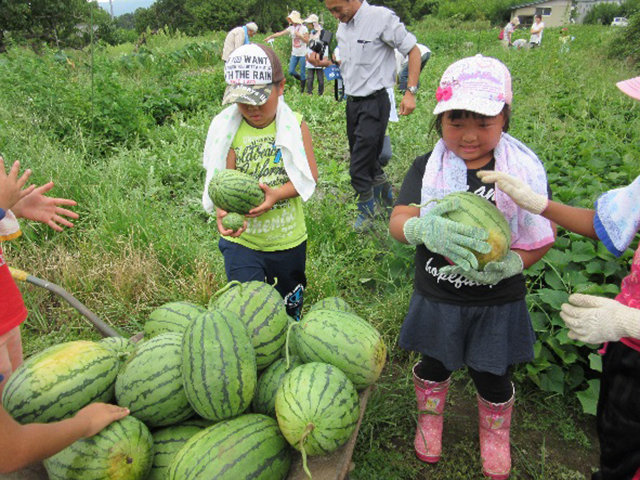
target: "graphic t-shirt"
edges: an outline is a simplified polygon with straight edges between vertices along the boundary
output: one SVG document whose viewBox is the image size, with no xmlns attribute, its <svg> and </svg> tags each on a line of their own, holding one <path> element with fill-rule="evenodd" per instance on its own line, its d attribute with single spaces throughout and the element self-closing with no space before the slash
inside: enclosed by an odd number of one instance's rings
<svg viewBox="0 0 640 480">
<path fill-rule="evenodd" d="M 623 279 L 621 286 L 621 292 L 616 298 L 617 301 L 629 307 L 633 308 L 640 309 L 640 245 L 635 253 L 632 264 L 630 274 Z M 640 339 L 630 338 L 624 338 L 620 340 L 626 345 L 640 352 Z"/>
<path fill-rule="evenodd" d="M 27 311 L 18 288 L 13 279 L 6 263 L 2 249 L 0 247 L 0 335 L 3 335 L 22 323 L 23 323 L 27 316 Z"/>
<path fill-rule="evenodd" d="M 229 241 L 238 243 L 254 250 L 265 251 L 280 251 L 296 247 L 307 239 L 307 234 L 302 203 L 302 198 L 296 197 L 279 201 L 267 212 L 257 217 L 247 219 L 247 230 L 239 237 L 223 237 Z M 290 181 L 285 169 L 280 149 L 275 146 L 276 122 L 272 122 L 269 126 L 259 129 L 253 127 L 243 120 L 231 145 L 236 155 L 236 169 L 250 175 L 271 188 L 277 188 Z M 296 113 L 296 117 L 300 123 L 303 117 Z"/>
<path fill-rule="evenodd" d="M 416 265 L 414 287 L 419 294 L 434 301 L 460 305 L 499 305 L 524 299 L 527 293 L 524 276 L 519 274 L 503 280 L 495 285 L 481 285 L 461 275 L 445 275 L 440 273 L 440 269 L 451 264 L 444 256 L 430 251 L 423 245 L 416 245 L 415 264 Z M 415 159 L 404 180 L 396 205 L 420 204 L 422 183 L 426 165 L 431 153 Z M 467 190 L 483 197 L 495 204 L 495 189 L 494 184 L 486 184 L 476 177 L 477 170 L 467 170 Z M 496 161 L 492 159 L 490 163 L 478 170 L 494 170 Z"/>
<path fill-rule="evenodd" d="M 288 31 L 292 38 L 292 56 L 305 56 L 307 49 L 307 44 L 295 34 L 298 32 L 301 36 L 309 32 L 306 26 L 300 24 L 298 25 L 292 25 L 288 27 Z"/>
</svg>

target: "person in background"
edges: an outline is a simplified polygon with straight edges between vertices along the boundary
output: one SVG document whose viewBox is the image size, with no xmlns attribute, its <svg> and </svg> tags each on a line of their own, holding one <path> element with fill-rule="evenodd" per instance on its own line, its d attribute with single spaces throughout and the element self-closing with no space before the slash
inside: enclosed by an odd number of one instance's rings
<svg viewBox="0 0 640 480">
<path fill-rule="evenodd" d="M 311 95 L 313 94 L 314 75 L 317 77 L 318 85 L 318 95 L 323 95 L 324 91 L 324 68 L 331 65 L 329 46 L 327 45 L 324 50 L 322 60 L 316 65 L 306 61 L 307 75 L 307 93 Z M 309 31 L 309 45 L 313 41 L 319 40 L 323 29 L 316 14 L 312 14 L 303 22 L 306 24 Z M 313 51 L 308 49 L 306 54 L 313 53 Z"/>
<path fill-rule="evenodd" d="M 395 50 L 396 69 L 398 81 L 398 88 L 403 94 L 407 90 L 407 86 L 409 73 L 408 56 L 406 55 L 402 55 L 396 48 Z M 431 52 L 429 48 L 423 44 L 417 43 L 416 45 L 420 52 L 420 73 L 421 73 L 431 56 Z M 419 79 L 417 85 L 420 86 Z"/>
<path fill-rule="evenodd" d="M 257 23 L 250 22 L 242 27 L 236 27 L 228 33 L 225 39 L 222 56 L 222 59 L 225 63 L 231 53 L 242 45 L 250 43 L 250 39 L 257 33 L 258 29 Z"/>
<path fill-rule="evenodd" d="M 513 34 L 516 28 L 520 25 L 520 20 L 516 15 L 504 28 L 504 36 L 502 42 L 505 47 L 513 47 Z"/>
<path fill-rule="evenodd" d="M 286 29 L 268 36 L 265 40 L 266 43 L 273 39 L 287 34 L 291 36 L 292 40 L 292 51 L 290 59 L 288 73 L 300 82 L 300 91 L 304 94 L 306 83 L 306 60 L 307 45 L 309 41 L 309 33 L 307 27 L 303 25 L 299 11 L 292 10 L 287 19 L 289 25 Z M 295 70 L 300 65 L 300 74 Z"/>
<path fill-rule="evenodd" d="M 532 47 L 538 47 L 541 45 L 542 35 L 543 37 L 544 24 L 542 21 L 542 15 L 535 15 L 534 23 L 531 28 L 530 32 L 531 34 L 529 42 Z"/>
</svg>

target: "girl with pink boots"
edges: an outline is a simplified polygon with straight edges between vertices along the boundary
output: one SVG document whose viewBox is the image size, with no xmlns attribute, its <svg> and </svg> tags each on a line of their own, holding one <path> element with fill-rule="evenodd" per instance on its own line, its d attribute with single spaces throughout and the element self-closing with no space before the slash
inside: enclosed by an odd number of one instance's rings
<svg viewBox="0 0 640 480">
<path fill-rule="evenodd" d="M 497 170 L 507 172 L 531 187 L 533 191 L 547 199 L 549 193 L 544 167 L 533 151 L 508 134 L 512 98 L 511 77 L 507 67 L 498 60 L 478 55 L 455 62 L 445 72 L 436 91 L 435 127 L 441 137 L 431 152 L 415 159 L 406 176 L 390 220 L 390 234 L 400 242 L 416 245 L 414 292 L 400 335 L 400 345 L 405 349 L 422 353 L 421 361 L 412 369 L 419 413 L 414 445 L 418 459 L 433 464 L 441 460 L 443 415 L 452 372 L 466 365 L 478 392 L 480 450 L 484 475 L 496 480 L 509 478 L 511 467 L 509 435 L 515 394 L 510 374 L 511 365 L 532 360 L 535 337 L 525 302 L 526 288 L 522 270 L 540 260 L 553 244 L 556 231 L 549 221 L 517 206 L 509 196 L 480 181 L 476 174 L 479 170 Z M 506 217 L 512 233 L 511 250 L 502 261 L 489 262 L 481 272 L 476 258 L 469 249 L 484 253 L 491 251 L 486 230 L 462 225 L 444 218 L 444 214 L 460 207 L 456 200 L 433 201 L 459 191 L 469 191 L 494 203 Z"/>
</svg>

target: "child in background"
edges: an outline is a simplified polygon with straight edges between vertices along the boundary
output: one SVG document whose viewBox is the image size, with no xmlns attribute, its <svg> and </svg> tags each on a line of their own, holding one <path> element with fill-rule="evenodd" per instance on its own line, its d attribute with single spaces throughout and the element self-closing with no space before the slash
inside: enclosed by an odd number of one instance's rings
<svg viewBox="0 0 640 480">
<path fill-rule="evenodd" d="M 19 162 L 14 163 L 7 176 L 3 159 L 0 156 L 0 242 L 14 239 L 22 235 L 16 218 L 25 218 L 46 224 L 57 231 L 62 231 L 62 225 L 72 227 L 72 223 L 62 217 L 66 216 L 76 219 L 78 215 L 62 207 L 75 205 L 75 201 L 48 197 L 43 195 L 54 187 L 54 183 L 50 182 L 40 187 L 31 186 L 23 190 L 24 186 L 32 171 L 28 170 L 18 178 Z M 23 361 L 23 354 L 19 326 L 26 320 L 27 312 L 20 293 L 10 274 L 2 249 L 0 248 L 0 374 L 4 377 L 0 384 L 0 395 L 8 378 Z"/>
<path fill-rule="evenodd" d="M 305 274 L 307 233 L 302 203 L 310 198 L 314 191 L 318 174 L 309 130 L 301 115 L 293 112 L 283 99 L 285 78 L 278 58 L 272 48 L 256 44 L 242 46 L 231 55 L 225 66 L 225 76 L 227 85 L 222 104 L 232 104 L 213 119 L 207 137 L 203 160 L 207 172 L 202 204 L 207 212 L 212 212 L 214 207 L 208 193 L 209 184 L 215 171 L 227 168 L 237 169 L 258 179 L 265 194 L 265 202 L 250 211 L 244 227 L 235 232 L 225 229 L 220 221 L 228 213 L 216 207 L 218 230 L 222 236 L 219 242 L 219 247 L 224 257 L 227 279 L 245 282 L 254 280 L 272 283 L 283 297 L 288 314 L 298 320 L 301 314 L 306 278 Z"/>
<path fill-rule="evenodd" d="M 400 335 L 400 344 L 403 348 L 421 353 L 421 361 L 412 368 L 419 413 L 414 447 L 419 460 L 435 464 L 440 458 L 444 408 L 452 371 L 466 365 L 478 391 L 480 447 L 484 474 L 494 479 L 508 479 L 511 466 L 509 435 L 515 393 L 510 374 L 511 365 L 532 360 L 535 337 L 525 301 L 527 291 L 522 270 L 540 260 L 554 243 L 555 231 L 550 222 L 521 209 L 507 196 L 480 182 L 475 173 L 482 169 L 506 171 L 518 177 L 544 197 L 548 194 L 545 169 L 537 156 L 523 144 L 508 134 L 512 99 L 511 76 L 505 65 L 495 59 L 478 55 L 455 62 L 445 72 L 436 93 L 435 126 L 441 137 L 432 152 L 417 158 L 406 175 L 390 221 L 390 234 L 400 242 L 417 245 L 414 291 Z M 491 250 L 486 230 L 467 226 L 445 219 L 442 215 L 459 207 L 458 202 L 450 200 L 430 203 L 458 191 L 470 191 L 495 203 L 507 219 L 512 235 L 512 248 L 504 260 L 487 264 L 483 271 L 477 271 L 478 263 L 470 248 L 484 254 Z"/>
<path fill-rule="evenodd" d="M 622 281 L 621 292 L 614 300 L 590 295 L 574 294 L 569 297 L 569 303 L 562 305 L 561 316 L 570 329 L 569 337 L 586 343 L 597 344 L 606 342 L 597 413 L 597 423 L 601 454 L 600 471 L 593 475 L 593 480 L 640 480 L 640 247 L 635 252 L 630 274 Z M 627 187 L 612 190 L 599 197 L 595 204 L 595 210 L 577 208 L 550 201 L 532 191 L 518 180 L 503 172 L 486 172 L 477 174 L 484 181 L 494 183 L 522 208 L 544 217 L 573 232 L 602 241 L 609 251 L 619 257 L 630 245 L 640 230 L 640 175 Z M 636 100 L 640 100 L 640 76 L 617 84 L 622 91 Z"/>
</svg>

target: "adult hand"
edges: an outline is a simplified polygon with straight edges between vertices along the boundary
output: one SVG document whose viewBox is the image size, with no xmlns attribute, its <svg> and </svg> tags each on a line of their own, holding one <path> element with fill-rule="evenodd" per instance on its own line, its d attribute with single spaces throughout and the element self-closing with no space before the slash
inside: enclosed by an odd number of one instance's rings
<svg viewBox="0 0 640 480">
<path fill-rule="evenodd" d="M 306 59 L 313 65 L 317 67 L 318 66 L 322 66 L 321 64 L 321 60 L 318 53 L 316 52 L 311 52 L 306 55 Z"/>
<path fill-rule="evenodd" d="M 115 405 L 100 403 L 92 403 L 79 410 L 74 418 L 86 424 L 86 429 L 85 438 L 90 437 L 96 434 L 113 422 L 121 419 L 125 417 L 130 413 L 128 409 Z"/>
<path fill-rule="evenodd" d="M 410 115 L 414 111 L 416 107 L 416 102 L 415 97 L 411 92 L 406 91 L 401 101 L 399 115 Z"/>
<path fill-rule="evenodd" d="M 18 161 L 14 162 L 8 174 L 6 172 L 4 159 L 0 156 L 0 208 L 7 210 L 12 209 L 14 205 L 27 195 L 32 192 L 35 186 L 31 186 L 23 190 L 23 188 L 32 172 L 29 168 L 19 177 L 20 164 Z"/>
<path fill-rule="evenodd" d="M 238 237 L 242 235 L 246 230 L 247 226 L 247 222 L 245 221 L 242 227 L 235 231 L 225 228 L 222 223 L 222 219 L 229 213 L 226 211 L 216 207 L 216 216 L 217 226 L 219 231 L 221 235 L 233 237 Z"/>
<path fill-rule="evenodd" d="M 569 337 L 586 343 L 597 344 L 609 341 L 616 341 L 624 337 L 640 338 L 640 310 L 626 306 L 614 300 L 602 297 L 580 294 L 574 294 L 569 297 L 569 302 L 562 305 L 560 315 L 570 329 Z"/>
<path fill-rule="evenodd" d="M 497 171 L 480 171 L 476 174 L 484 183 L 496 183 L 496 186 L 510 197 L 520 207 L 534 214 L 540 214 L 548 207 L 548 198 L 542 195 L 536 193 L 523 181 L 506 173 Z"/>
<path fill-rule="evenodd" d="M 523 261 L 519 254 L 510 250 L 506 257 L 501 261 L 490 262 L 485 265 L 483 271 L 473 270 L 465 270 L 459 266 L 448 266 L 441 269 L 440 272 L 446 275 L 459 274 L 477 283 L 485 285 L 494 285 L 504 279 L 509 278 L 523 271 Z"/>
<path fill-rule="evenodd" d="M 62 231 L 64 226 L 73 228 L 73 224 L 62 216 L 64 216 L 74 219 L 78 219 L 80 215 L 62 207 L 65 206 L 74 206 L 78 204 L 74 201 L 69 199 L 48 197 L 44 195 L 54 187 L 54 182 L 50 182 L 35 189 L 17 203 L 15 205 L 12 211 L 19 218 L 24 218 L 40 222 L 46 224 L 56 231 Z"/>
<path fill-rule="evenodd" d="M 458 200 L 439 201 L 440 202 L 424 216 L 411 218 L 404 223 L 403 230 L 405 237 L 410 244 L 424 244 L 430 251 L 441 254 L 466 270 L 473 268 L 477 268 L 478 264 L 476 257 L 469 249 L 473 249 L 482 253 L 488 253 L 492 247 L 485 241 L 488 237 L 488 232 L 483 229 L 462 224 L 442 217 L 443 214 L 456 210 L 460 205 Z"/>
</svg>

